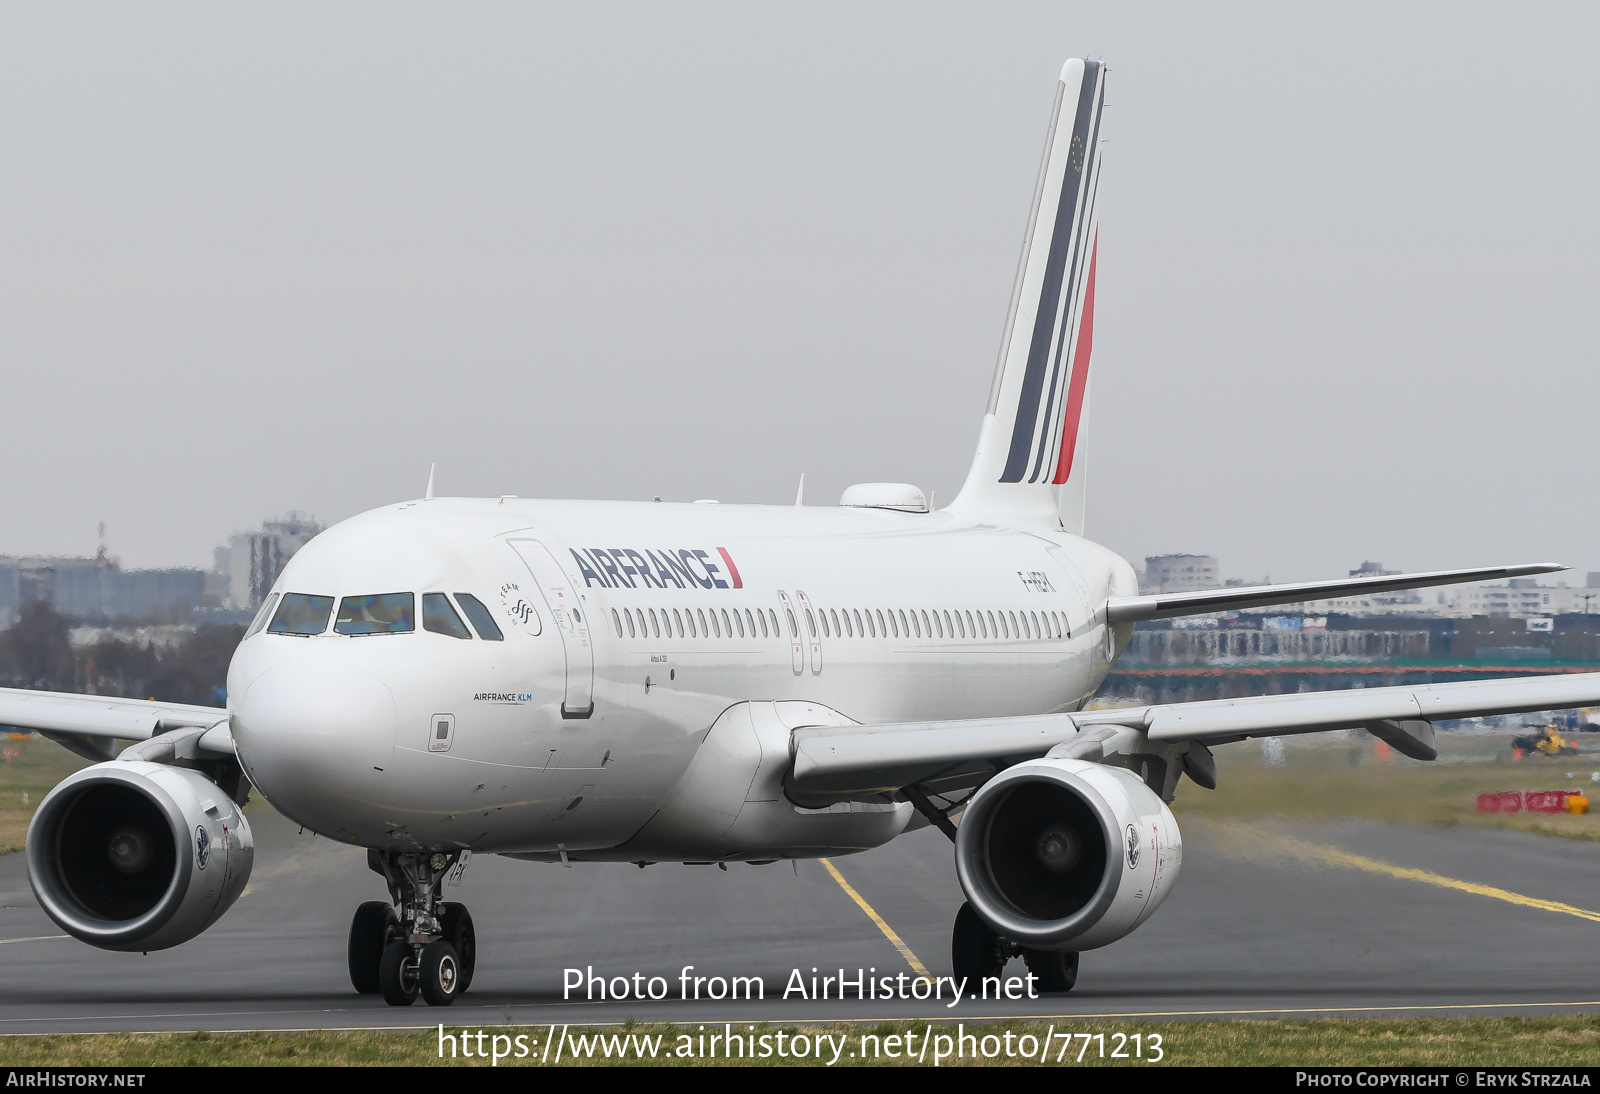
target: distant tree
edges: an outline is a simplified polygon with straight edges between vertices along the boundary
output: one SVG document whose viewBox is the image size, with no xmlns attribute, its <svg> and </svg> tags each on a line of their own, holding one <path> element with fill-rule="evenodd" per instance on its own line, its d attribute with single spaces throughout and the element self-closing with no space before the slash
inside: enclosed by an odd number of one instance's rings
<svg viewBox="0 0 1600 1094">
<path fill-rule="evenodd" d="M 244 627 L 207 624 L 199 627 L 195 633 L 159 657 L 154 672 L 145 682 L 142 696 L 168 702 L 214 706 L 224 704 L 227 670 L 233 653 L 243 636 Z"/>
<path fill-rule="evenodd" d="M 22 607 L 18 622 L 8 630 L 0 633 L 0 673 L 16 685 L 43 690 L 67 691 L 73 689 L 75 681 L 75 660 L 68 638 L 67 622 L 48 602 L 36 601 Z"/>
<path fill-rule="evenodd" d="M 86 691 L 96 694 L 146 698 L 145 682 L 156 672 L 159 657 L 151 645 L 113 637 L 99 640 L 79 649 L 79 661 L 83 667 L 82 682 Z"/>
</svg>

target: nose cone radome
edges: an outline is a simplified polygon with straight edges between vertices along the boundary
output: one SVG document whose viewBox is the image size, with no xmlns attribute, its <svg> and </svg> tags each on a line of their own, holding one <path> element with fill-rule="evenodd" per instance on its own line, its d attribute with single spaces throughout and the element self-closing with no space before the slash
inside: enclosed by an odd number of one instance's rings
<svg viewBox="0 0 1600 1094">
<path fill-rule="evenodd" d="M 274 667 L 252 682 L 234 708 L 231 728 L 242 764 L 254 784 L 273 805 L 292 819 L 325 834 L 336 835 L 371 824 L 370 798 L 389 763 L 395 744 L 397 717 L 393 694 L 381 680 L 347 664 L 307 660 Z"/>
</svg>

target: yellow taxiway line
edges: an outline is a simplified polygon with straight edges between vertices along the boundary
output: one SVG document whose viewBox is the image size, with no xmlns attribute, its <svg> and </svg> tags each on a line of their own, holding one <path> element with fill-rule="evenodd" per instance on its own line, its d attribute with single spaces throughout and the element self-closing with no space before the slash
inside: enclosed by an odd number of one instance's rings
<svg viewBox="0 0 1600 1094">
<path fill-rule="evenodd" d="M 854 901 L 881 931 L 918 975 L 932 979 L 933 975 L 929 971 L 897 934 L 873 908 L 846 880 L 829 859 L 823 858 L 820 861 L 839 885 Z"/>
</svg>

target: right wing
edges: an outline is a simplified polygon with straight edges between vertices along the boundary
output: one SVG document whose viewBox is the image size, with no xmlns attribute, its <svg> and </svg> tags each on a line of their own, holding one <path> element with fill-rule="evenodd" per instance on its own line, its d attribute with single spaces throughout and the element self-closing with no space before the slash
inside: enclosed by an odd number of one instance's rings
<svg viewBox="0 0 1600 1094">
<path fill-rule="evenodd" d="M 200 748 L 232 754 L 227 725 L 229 715 L 226 709 L 113 697 L 0 688 L 0 725 L 39 732 L 88 760 L 108 760 L 114 756 L 113 740 L 143 741 L 176 729 L 207 728 Z"/>
<path fill-rule="evenodd" d="M 1578 674 L 1253 697 L 1042 715 L 882 725 L 802 728 L 792 734 L 793 763 L 785 787 L 797 805 L 818 805 L 897 793 L 908 787 L 941 796 L 980 785 L 1000 769 L 1062 749 L 1085 759 L 1147 755 L 1173 760 L 1205 786 L 1210 758 L 1205 746 L 1248 739 L 1363 727 L 1414 759 L 1434 759 L 1432 721 L 1600 705 L 1600 673 Z"/>
</svg>

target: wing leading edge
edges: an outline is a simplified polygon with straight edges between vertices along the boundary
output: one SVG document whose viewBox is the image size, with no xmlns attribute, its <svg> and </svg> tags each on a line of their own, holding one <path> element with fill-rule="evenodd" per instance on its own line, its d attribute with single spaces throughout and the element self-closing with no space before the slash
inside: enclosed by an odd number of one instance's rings
<svg viewBox="0 0 1600 1094">
<path fill-rule="evenodd" d="M 1600 703 L 1600 672 L 1551 677 L 1506 679 L 1215 700 L 1046 715 L 875 726 L 821 727 L 795 730 L 792 741 L 793 763 L 787 786 L 797 803 L 818 804 L 921 787 L 934 794 L 976 785 L 1001 768 L 1064 748 L 1097 760 L 1111 756 L 1194 752 L 1198 762 L 1187 766 L 1203 783 L 1204 746 L 1258 737 L 1290 735 L 1362 727 L 1414 758 L 1433 759 L 1432 721 L 1570 708 Z"/>
<path fill-rule="evenodd" d="M 207 728 L 202 746 L 208 750 L 232 753 L 231 738 L 227 736 L 228 711 L 223 709 L 123 698 L 0 688 L 0 725 L 39 732 L 84 757 L 98 761 L 113 757 L 112 740 L 145 741 L 158 734 L 185 728 Z"/>
<path fill-rule="evenodd" d="M 1541 563 L 1284 584 L 1226 588 L 1193 592 L 1112 598 L 1106 603 L 1107 622 L 1115 624 L 1237 610 L 1339 597 L 1542 574 L 1568 569 L 1563 564 Z"/>
</svg>

